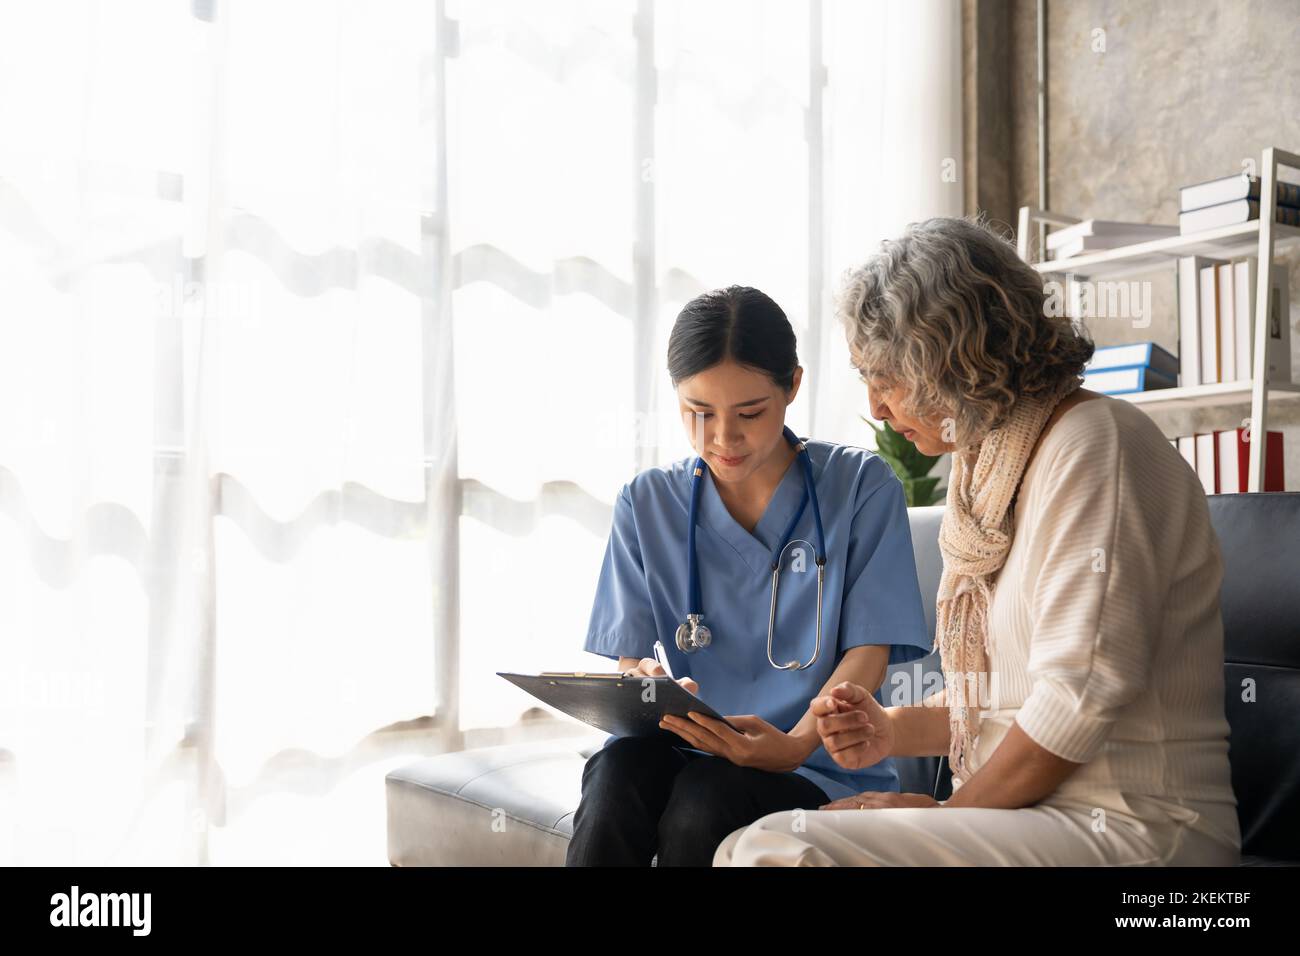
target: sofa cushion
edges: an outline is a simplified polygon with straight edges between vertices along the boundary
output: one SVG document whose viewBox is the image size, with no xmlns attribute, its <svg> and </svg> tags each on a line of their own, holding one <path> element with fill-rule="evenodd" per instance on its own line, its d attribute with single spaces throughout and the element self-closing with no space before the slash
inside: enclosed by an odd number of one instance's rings
<svg viewBox="0 0 1300 956">
<path fill-rule="evenodd" d="M 1281 860 L 1300 861 L 1300 703 L 1300 596 L 1297 592 L 1297 548 L 1300 544 L 1300 492 L 1215 495 L 1209 498 L 1210 512 L 1225 564 L 1221 596 L 1225 641 L 1225 711 L 1231 729 L 1229 742 L 1233 789 L 1237 796 L 1243 853 L 1254 863 Z"/>
<path fill-rule="evenodd" d="M 475 749 L 428 758 L 390 772 L 386 778 L 389 860 L 396 866 L 475 865 L 562 866 L 572 829 L 572 815 L 579 802 L 582 770 L 588 757 L 602 746 L 608 735 L 597 733 L 570 738 Z"/>
</svg>

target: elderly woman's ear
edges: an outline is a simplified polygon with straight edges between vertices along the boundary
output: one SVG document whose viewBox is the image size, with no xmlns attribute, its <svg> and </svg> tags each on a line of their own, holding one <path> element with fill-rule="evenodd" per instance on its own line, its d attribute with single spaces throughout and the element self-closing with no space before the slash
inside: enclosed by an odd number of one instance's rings
<svg viewBox="0 0 1300 956">
<path fill-rule="evenodd" d="M 1047 309 L 1042 277 L 1018 256 L 1011 244 L 978 219 L 938 218 L 910 225 L 901 238 L 882 244 L 881 251 L 848 273 L 837 304 L 838 317 L 844 323 L 854 364 L 870 383 L 877 377 L 899 384 L 886 400 L 894 429 L 916 432 L 921 450 L 933 454 L 938 446 L 963 447 L 976 442 L 1006 418 L 1019 396 L 1058 393 L 1080 377 L 1095 348 L 1085 330 Z"/>
</svg>

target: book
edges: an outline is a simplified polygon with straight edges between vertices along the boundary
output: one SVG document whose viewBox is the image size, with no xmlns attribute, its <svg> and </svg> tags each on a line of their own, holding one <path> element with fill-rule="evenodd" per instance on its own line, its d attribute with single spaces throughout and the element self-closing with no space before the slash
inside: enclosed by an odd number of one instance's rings
<svg viewBox="0 0 1300 956">
<path fill-rule="evenodd" d="M 1249 474 L 1249 444 L 1245 437 L 1245 429 L 1240 429 L 1214 432 L 1217 445 L 1218 477 L 1217 487 L 1218 493 L 1239 493 L 1247 491 Z M 1283 448 L 1283 434 L 1277 430 L 1266 433 L 1265 462 L 1262 490 L 1268 492 L 1285 490 Z"/>
<path fill-rule="evenodd" d="M 1270 382 L 1292 383 L 1289 293 L 1289 273 L 1286 266 L 1275 262 L 1273 269 L 1273 292 L 1266 348 L 1266 364 Z"/>
<path fill-rule="evenodd" d="M 1153 341 L 1099 347 L 1095 349 L 1092 359 L 1087 363 L 1086 372 L 1110 369 L 1146 366 L 1170 378 L 1176 378 L 1179 373 L 1179 359 Z"/>
<path fill-rule="evenodd" d="M 1126 394 L 1175 387 L 1177 383 L 1174 377 L 1161 374 L 1146 366 L 1085 371 L 1082 385 L 1089 390 L 1109 395 Z"/>
<path fill-rule="evenodd" d="M 1081 248 L 1110 248 L 1177 235 L 1178 227 L 1167 225 L 1123 222 L 1098 219 L 1089 219 L 1054 231 L 1046 237 L 1046 247 L 1050 252 L 1080 239 L 1089 240 L 1092 244 Z M 1116 240 L 1113 245 L 1097 244 Z"/>
<path fill-rule="evenodd" d="M 1217 465 L 1218 465 L 1216 436 L 1213 432 L 1194 435 L 1196 450 L 1196 470 L 1206 494 L 1217 494 L 1218 480 Z"/>
<path fill-rule="evenodd" d="M 1182 235 L 1192 234 L 1224 226 L 1245 223 L 1259 218 L 1259 204 L 1257 200 L 1241 199 L 1182 213 L 1179 217 L 1179 228 Z M 1280 205 L 1277 208 L 1276 221 L 1287 225 L 1300 226 L 1300 208 Z"/>
<path fill-rule="evenodd" d="M 1241 380 L 1250 380 L 1254 373 L 1251 359 L 1253 352 L 1252 331 L 1255 309 L 1255 287 L 1257 283 L 1257 259 L 1252 257 L 1233 263 L 1233 307 L 1237 321 L 1235 325 L 1236 337 L 1236 379 Z"/>
<path fill-rule="evenodd" d="M 1240 199 L 1259 200 L 1261 185 L 1259 177 L 1248 177 L 1242 174 L 1229 176 L 1180 188 L 1180 212 L 1187 212 Z M 1278 181 L 1277 186 L 1277 201 L 1279 205 L 1300 206 L 1300 184 Z"/>
<path fill-rule="evenodd" d="M 1231 307 L 1232 319 L 1230 326 L 1220 322 L 1222 351 L 1221 368 L 1226 377 L 1229 360 L 1229 347 L 1223 339 L 1231 329 L 1232 377 L 1224 381 L 1245 381 L 1254 378 L 1254 329 L 1258 275 L 1258 261 L 1254 256 L 1233 262 L 1231 274 L 1230 306 L 1226 306 L 1222 288 L 1224 273 L 1220 270 L 1217 277 L 1220 293 L 1217 298 L 1217 306 L 1221 311 L 1226 307 Z M 1273 274 L 1273 306 L 1269 317 L 1265 365 L 1269 382 L 1291 383 L 1292 379 L 1290 354 L 1289 277 L 1285 263 L 1275 262 Z"/>
<path fill-rule="evenodd" d="M 1219 330 L 1219 356 L 1220 382 L 1236 381 L 1237 376 L 1235 349 L 1237 341 L 1237 332 L 1235 324 L 1233 296 L 1233 266 L 1229 263 L 1217 266 L 1217 303 Z"/>
<path fill-rule="evenodd" d="M 1213 384 L 1219 381 L 1218 321 L 1217 314 L 1217 265 L 1207 265 L 1200 270 L 1199 300 L 1200 328 L 1199 344 L 1201 363 L 1200 384 Z"/>
<path fill-rule="evenodd" d="M 1199 291 L 1200 271 L 1217 261 L 1197 256 L 1185 256 L 1178 260 L 1177 303 L 1179 322 L 1179 385 L 1188 387 L 1201 384 L 1200 315 L 1200 295 Z"/>
<path fill-rule="evenodd" d="M 1196 471 L 1196 445 L 1194 436 L 1180 436 L 1177 440 L 1177 447 L 1180 454 L 1189 465 L 1194 472 Z"/>
<path fill-rule="evenodd" d="M 1165 227 L 1169 230 L 1160 234 L 1147 236 L 1117 235 L 1078 238 L 1057 246 L 1054 250 L 1050 250 L 1052 259 L 1064 259 L 1092 252 L 1114 249 L 1162 238 L 1178 235 L 1178 227 Z"/>
</svg>

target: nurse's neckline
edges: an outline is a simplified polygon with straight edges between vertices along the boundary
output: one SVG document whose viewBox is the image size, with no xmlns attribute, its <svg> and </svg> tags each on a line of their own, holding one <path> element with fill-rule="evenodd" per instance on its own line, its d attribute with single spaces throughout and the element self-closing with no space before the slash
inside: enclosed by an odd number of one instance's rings
<svg viewBox="0 0 1300 956">
<path fill-rule="evenodd" d="M 756 498 L 750 501 L 734 501 L 729 496 L 730 492 L 723 491 L 734 483 L 720 482 L 709 467 L 711 481 L 726 510 L 739 525 L 752 535 L 770 506 L 772 501 L 794 464 L 798 454 L 794 446 L 783 440 L 780 445 L 785 449 L 786 458 L 782 470 L 763 492 L 761 498 Z"/>
</svg>

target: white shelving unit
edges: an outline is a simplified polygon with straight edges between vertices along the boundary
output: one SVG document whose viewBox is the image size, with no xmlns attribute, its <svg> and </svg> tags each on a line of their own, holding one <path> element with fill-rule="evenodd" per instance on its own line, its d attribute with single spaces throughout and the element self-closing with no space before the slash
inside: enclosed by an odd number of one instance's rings
<svg viewBox="0 0 1300 956">
<path fill-rule="evenodd" d="M 1179 235 L 1058 260 L 1030 262 L 1042 274 L 1069 276 L 1090 281 L 1111 280 L 1168 267 L 1176 271 L 1178 258 L 1195 255 L 1223 259 L 1254 255 L 1258 260 L 1255 316 L 1253 320 L 1253 374 L 1250 380 L 1165 389 L 1115 396 L 1129 400 L 1150 412 L 1227 405 L 1249 400 L 1252 434 L 1266 435 L 1269 401 L 1300 399 L 1300 383 L 1267 381 L 1266 353 L 1268 317 L 1272 308 L 1274 257 L 1280 250 L 1300 244 L 1300 228 L 1276 222 L 1277 168 L 1281 166 L 1300 171 L 1300 155 L 1269 146 L 1263 151 L 1260 172 L 1260 219 L 1189 235 Z M 1069 225 L 1080 221 L 1073 217 L 1031 207 L 1019 208 L 1018 247 L 1021 258 L 1030 261 L 1029 240 L 1033 224 Z M 1260 492 L 1265 469 L 1266 441 L 1250 441 L 1248 491 Z"/>
</svg>

